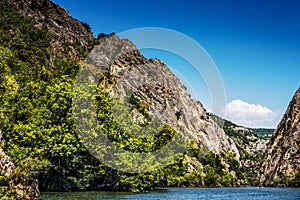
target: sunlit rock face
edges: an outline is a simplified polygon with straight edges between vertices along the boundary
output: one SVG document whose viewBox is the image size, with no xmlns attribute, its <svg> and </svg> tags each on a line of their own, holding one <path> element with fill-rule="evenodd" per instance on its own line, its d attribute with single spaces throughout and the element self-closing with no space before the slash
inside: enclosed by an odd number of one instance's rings
<svg viewBox="0 0 300 200">
<path fill-rule="evenodd" d="M 78 43 L 82 45 L 86 45 L 93 39 L 93 35 L 89 28 L 87 24 L 81 22 L 76 19 L 72 18 L 69 14 L 69 12 L 62 7 L 55 3 L 50 0 L 5 0 L 5 2 L 14 7 L 18 10 L 26 17 L 32 17 L 35 22 L 37 27 L 43 28 L 43 26 L 46 26 L 49 32 L 54 35 L 58 37 L 58 39 L 62 42 L 74 43 Z"/>
<path fill-rule="evenodd" d="M 300 89 L 298 89 L 291 101 L 282 119 L 269 142 L 267 151 L 263 160 L 261 171 L 261 183 L 268 185 L 276 185 L 279 180 L 285 179 L 294 178 L 297 173 L 299 173 L 300 165 Z"/>
<path fill-rule="evenodd" d="M 204 146 L 209 151 L 213 151 L 218 154 L 231 152 L 235 154 L 237 159 L 239 158 L 239 153 L 234 142 L 224 132 L 210 117 L 207 113 L 202 104 L 198 101 L 191 99 L 180 79 L 174 75 L 165 63 L 158 59 L 146 59 L 128 39 L 121 39 L 115 34 L 111 34 L 99 39 L 100 45 L 96 46 L 90 53 L 86 60 L 88 64 L 109 75 L 109 78 L 105 77 L 100 83 L 105 90 L 109 92 L 112 96 L 123 99 L 130 93 L 135 95 L 140 98 L 143 103 L 147 105 L 150 116 L 170 125 L 179 132 L 183 132 L 188 135 L 200 146 Z M 136 122 L 142 122 L 144 119 L 133 110 L 132 115 Z M 92 69 L 95 73 L 96 69 Z"/>
</svg>

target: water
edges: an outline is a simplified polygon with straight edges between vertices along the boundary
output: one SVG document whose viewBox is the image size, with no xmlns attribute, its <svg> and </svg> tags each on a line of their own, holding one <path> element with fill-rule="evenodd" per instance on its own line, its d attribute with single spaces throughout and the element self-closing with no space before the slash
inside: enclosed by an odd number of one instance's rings
<svg viewBox="0 0 300 200">
<path fill-rule="evenodd" d="M 131 193 L 123 193 L 101 192 L 91 192 L 57 193 L 42 193 L 42 200 L 53 200 L 55 199 L 64 200 L 68 199 L 73 200 L 80 200 L 84 199 L 91 200 L 109 199 L 114 200 L 162 200 L 166 199 L 179 200 L 192 200 L 205 199 L 209 200 L 213 199 L 220 200 L 286 200 L 300 200 L 300 188 L 266 188 L 248 187 L 243 188 L 160 188 L 154 192 L 133 194 Z"/>
</svg>

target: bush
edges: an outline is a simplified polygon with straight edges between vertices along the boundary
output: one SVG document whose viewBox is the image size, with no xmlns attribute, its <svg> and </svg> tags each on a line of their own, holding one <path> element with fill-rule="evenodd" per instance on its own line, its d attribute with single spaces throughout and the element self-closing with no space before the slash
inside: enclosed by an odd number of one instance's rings
<svg viewBox="0 0 300 200">
<path fill-rule="evenodd" d="M 17 199 L 17 195 L 16 195 L 15 191 L 13 191 L 9 184 L 9 182 L 7 178 L 3 175 L 0 174 L 0 199 L 7 200 L 12 200 Z"/>
</svg>

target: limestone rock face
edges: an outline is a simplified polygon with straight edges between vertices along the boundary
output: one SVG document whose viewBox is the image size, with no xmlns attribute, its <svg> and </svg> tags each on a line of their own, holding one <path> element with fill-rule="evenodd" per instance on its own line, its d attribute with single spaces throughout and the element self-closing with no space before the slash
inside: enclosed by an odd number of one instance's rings
<svg viewBox="0 0 300 200">
<path fill-rule="evenodd" d="M 199 160 L 194 157 L 190 157 L 186 155 L 185 156 L 183 162 L 187 163 L 189 167 L 189 170 L 195 172 L 193 171 L 197 171 L 200 167 L 201 170 L 203 168 L 202 164 L 199 161 Z"/>
<path fill-rule="evenodd" d="M 264 157 L 261 170 L 261 177 L 260 179 L 261 183 L 268 185 L 274 185 L 279 180 L 285 178 L 293 178 L 300 170 L 300 87 L 292 99 L 282 119 L 269 142 L 268 146 L 267 151 Z"/>
<path fill-rule="evenodd" d="M 206 147 L 209 151 L 213 151 L 218 154 L 232 152 L 239 158 L 239 153 L 234 142 L 223 131 L 210 117 L 199 101 L 191 99 L 180 79 L 173 74 L 166 64 L 158 59 L 146 59 L 128 39 L 120 39 L 116 34 L 112 34 L 100 39 L 100 44 L 93 49 L 86 60 L 88 64 L 92 64 L 109 75 L 109 79 L 107 76 L 100 82 L 101 86 L 113 96 L 123 99 L 128 95 L 128 91 L 133 94 L 139 97 L 143 103 L 147 105 L 150 116 L 170 125 L 179 132 L 184 132 L 190 136 L 200 146 Z"/>
<path fill-rule="evenodd" d="M 94 38 L 86 24 L 82 23 L 76 19 L 72 18 L 69 14 L 68 11 L 63 8 L 55 3 L 49 0 L 5 0 L 5 2 L 14 7 L 21 12 L 24 16 L 28 17 L 32 17 L 36 22 L 36 26 L 41 27 L 45 25 L 47 26 L 49 32 L 56 36 L 65 42 L 73 43 L 76 42 L 80 43 L 81 45 L 85 45 Z"/>
<path fill-rule="evenodd" d="M 0 173 L 7 177 L 9 177 L 11 173 L 12 169 L 14 166 L 14 165 L 11 161 L 9 155 L 8 157 L 0 146 Z M 2 137 L 2 132 L 0 128 L 0 142 Z"/>
</svg>

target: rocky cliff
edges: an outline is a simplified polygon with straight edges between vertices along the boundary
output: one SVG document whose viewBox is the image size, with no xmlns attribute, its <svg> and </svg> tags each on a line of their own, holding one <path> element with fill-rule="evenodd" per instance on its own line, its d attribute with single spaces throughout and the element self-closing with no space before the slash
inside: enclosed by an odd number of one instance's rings
<svg viewBox="0 0 300 200">
<path fill-rule="evenodd" d="M 143 103 L 147 105 L 150 116 L 170 125 L 179 132 L 184 132 L 191 136 L 198 145 L 206 147 L 208 151 L 212 151 L 218 154 L 231 152 L 235 154 L 237 159 L 239 158 L 239 153 L 233 140 L 227 136 L 224 132 L 211 118 L 206 112 L 201 103 L 198 101 L 191 99 L 187 92 L 185 87 L 180 81 L 170 70 L 167 65 L 158 59 L 146 59 L 128 39 L 121 39 L 115 34 L 111 34 L 100 39 L 100 44 L 93 49 L 87 58 L 87 63 L 97 66 L 105 71 L 106 77 L 100 84 L 107 91 L 109 91 L 112 96 L 124 99 L 129 91 L 139 98 Z M 144 122 L 144 117 L 132 109 L 132 115 L 137 122 Z"/>
<path fill-rule="evenodd" d="M 294 181 L 297 175 L 299 178 L 300 164 L 300 89 L 298 89 L 291 101 L 282 119 L 278 125 L 268 145 L 267 151 L 264 157 L 261 169 L 261 176 L 260 180 L 262 184 L 267 185 L 279 185 L 277 184 L 289 185 L 289 181 Z"/>
<path fill-rule="evenodd" d="M 233 162 L 233 157 L 239 159 L 239 152 L 236 145 L 212 119 L 206 112 L 201 103 L 190 98 L 184 86 L 163 62 L 158 59 L 146 59 L 128 39 L 120 39 L 116 34 L 103 35 L 97 41 L 98 45 L 93 49 L 86 60 L 92 69 L 104 75 L 98 84 L 113 97 L 125 100 L 129 95 L 142 106 L 128 107 L 134 122 L 142 126 L 147 125 L 149 120 L 158 119 L 164 124 L 168 124 L 179 133 L 184 133 L 192 139 L 192 144 L 198 148 L 193 149 L 184 156 L 184 162 L 188 163 L 191 171 L 197 171 L 197 177 L 190 173 L 180 159 L 176 165 L 163 170 L 161 174 L 147 175 L 128 175 L 118 171 L 114 171 L 103 165 L 90 155 L 79 141 L 74 128 L 71 101 L 73 82 L 80 64 L 72 60 L 79 60 L 76 53 L 78 44 L 85 48 L 89 40 L 94 40 L 88 26 L 70 17 L 67 11 L 50 1 L 24 0 L 16 1 L 6 0 L 1 2 L 2 8 L 7 9 L 7 14 L 0 17 L 8 16 L 7 24 L 12 26 L 5 26 L 4 36 L 17 32 L 25 45 L 21 46 L 8 37 L 3 37 L 0 50 L 4 55 L 11 50 L 15 53 L 2 62 L 7 70 L 0 74 L 1 85 L 5 86 L 6 77 L 11 77 L 14 82 L 18 98 L 10 94 L 8 89 L 2 90 L 6 108 L 11 115 L 10 126 L 1 129 L 5 132 L 3 139 L 4 149 L 19 170 L 24 174 L 27 170 L 26 166 L 30 166 L 30 176 L 16 174 L 17 181 L 11 187 L 21 196 L 27 194 L 37 195 L 29 188 L 37 188 L 37 179 L 41 190 L 56 191 L 63 191 L 109 189 L 132 191 L 140 191 L 151 190 L 156 186 L 198 185 L 188 183 L 204 180 L 203 185 L 208 187 L 225 186 L 233 186 L 237 176 L 228 163 L 232 164 L 232 168 L 240 170 L 240 162 Z M 66 42 L 76 52 L 66 59 L 58 55 L 52 58 L 52 52 L 56 52 L 55 48 L 62 46 Z M 119 134 L 119 128 L 111 126 L 111 121 L 104 121 L 103 125 L 109 130 L 107 134 Z M 37 62 L 32 62 L 31 55 L 35 58 L 38 51 L 43 52 L 44 58 L 43 63 Z M 46 33 L 50 32 L 49 37 L 38 40 L 43 34 L 34 34 L 26 29 L 33 30 L 37 33 L 42 30 Z M 19 181 L 28 182 L 29 187 L 19 184 Z M 25 21 L 18 11 L 30 19 Z M 42 48 L 34 44 L 43 44 L 48 48 Z M 153 146 L 160 146 L 161 137 L 157 142 Z M 30 72 L 39 72 L 43 69 L 43 73 L 36 75 Z M 34 96 L 30 95 L 33 89 L 37 92 Z M 19 24 L 9 23 L 20 20 Z M 8 9 L 12 6 L 18 10 Z M 198 149 L 205 150 L 199 154 Z M 26 25 L 31 28 L 22 29 Z M 121 141 L 127 138 L 122 136 Z M 20 56 L 20 52 L 26 53 Z M 135 147 L 135 143 L 129 144 Z M 21 154 L 23 159 L 19 159 Z M 106 101 L 105 106 L 109 105 Z"/>
<path fill-rule="evenodd" d="M 88 25 L 77 20 L 73 18 L 69 15 L 68 11 L 63 8 L 55 3 L 49 0 L 1 0 L 4 1 L 18 10 L 26 17 L 31 17 L 36 21 L 36 26 L 41 28 L 44 26 L 46 26 L 49 32 L 54 35 L 58 37 L 61 41 L 65 42 L 74 43 L 78 43 L 81 45 L 87 45 L 93 38 L 93 36 Z"/>
</svg>

